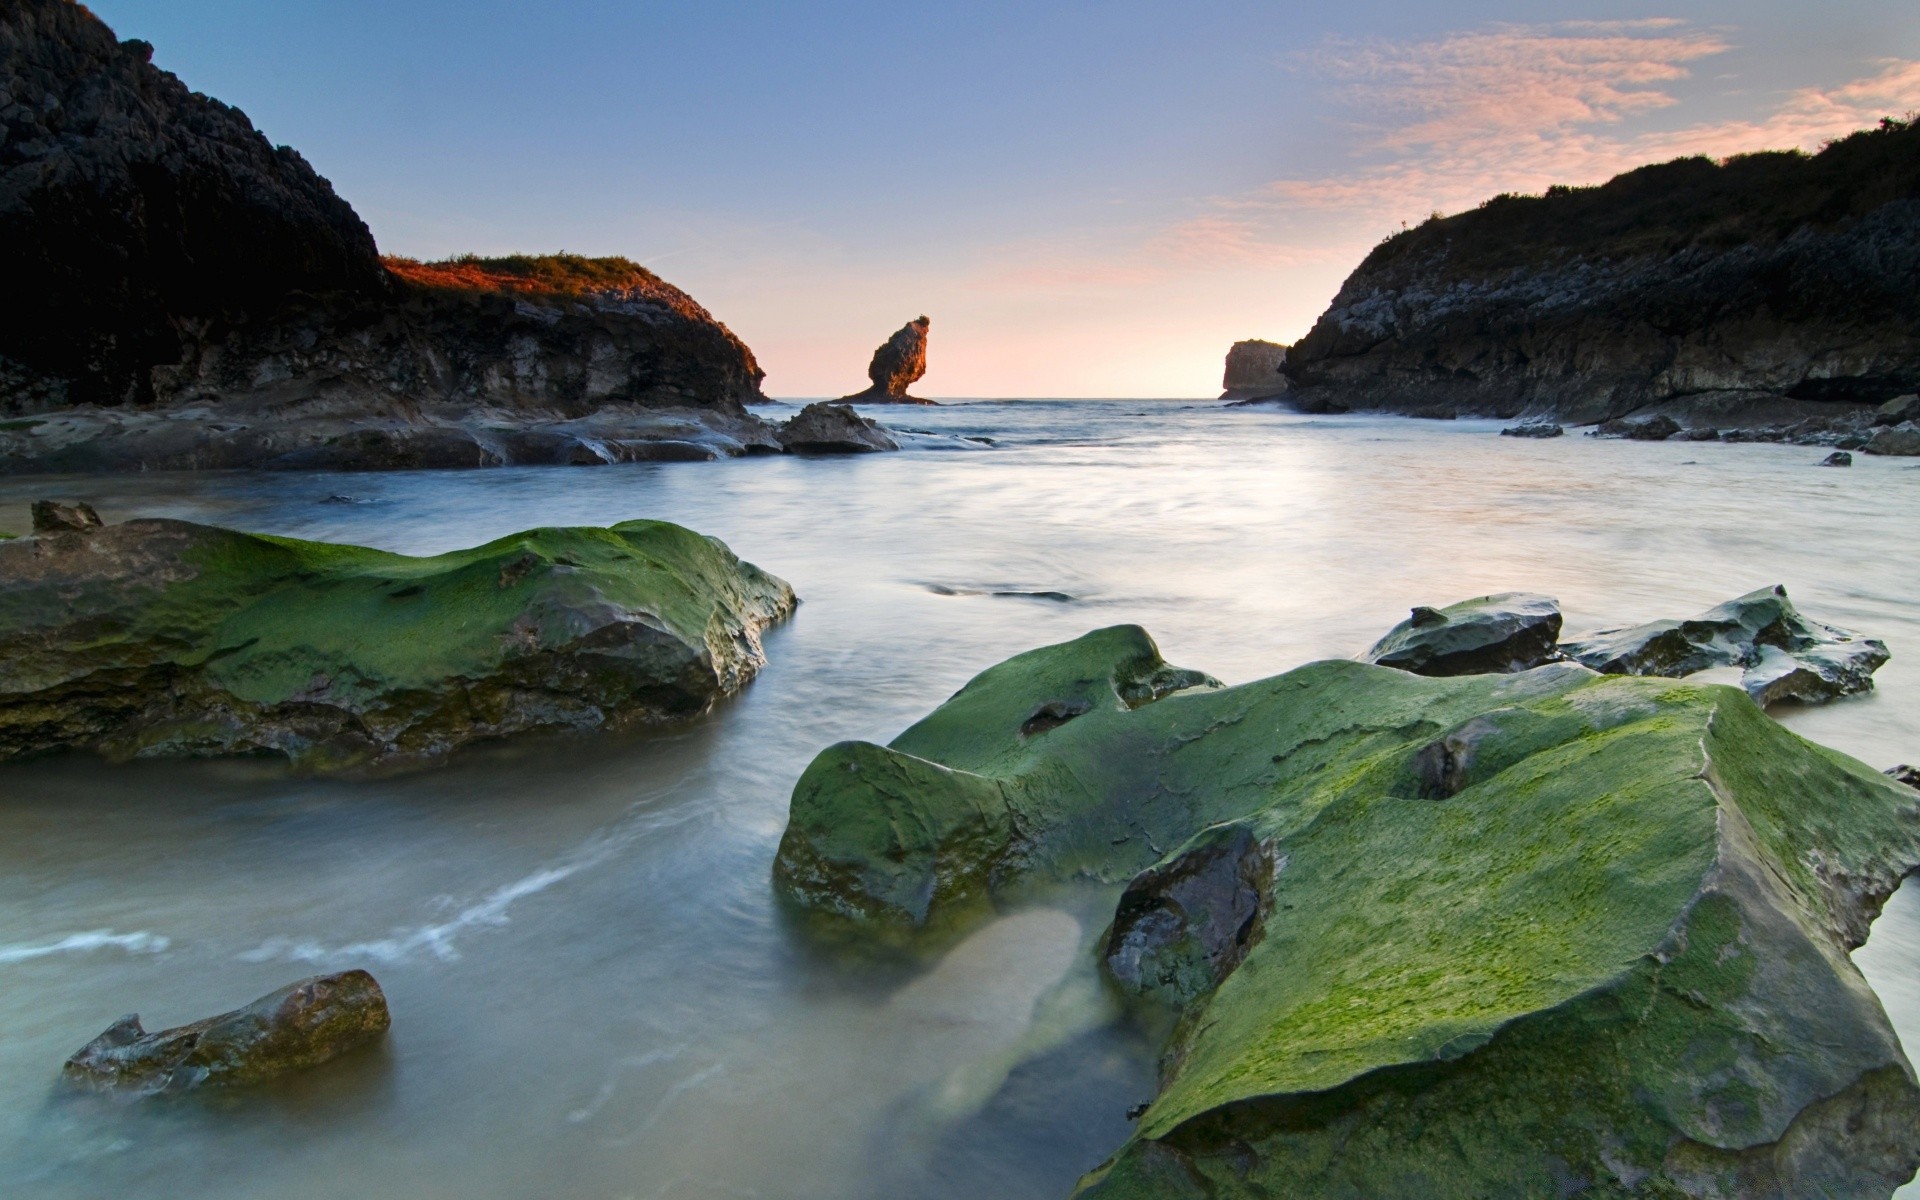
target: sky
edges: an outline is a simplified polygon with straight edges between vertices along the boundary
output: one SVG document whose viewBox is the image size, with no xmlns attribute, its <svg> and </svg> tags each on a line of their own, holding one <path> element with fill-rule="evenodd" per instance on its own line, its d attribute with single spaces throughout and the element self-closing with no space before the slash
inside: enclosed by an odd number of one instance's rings
<svg viewBox="0 0 1920 1200">
<path fill-rule="evenodd" d="M 932 318 L 927 396 L 1203 396 L 1218 392 L 1225 349 L 1238 338 L 1297 339 L 1372 245 L 1403 226 L 1507 192 L 1596 183 L 1648 160 L 1818 144 L 1885 115 L 1920 111 L 1920 3 L 1855 0 L 1565 5 L 1348 0 L 1339 3 L 1163 2 L 782 3 L 706 0 L 88 0 L 119 35 L 154 42 L 156 63 L 247 114 L 272 141 L 293 145 L 357 208 L 385 252 L 415 257 L 557 251 L 631 257 L 687 290 L 754 348 L 774 397 L 832 396 L 859 390 L 873 346 L 915 315 Z"/>
</svg>

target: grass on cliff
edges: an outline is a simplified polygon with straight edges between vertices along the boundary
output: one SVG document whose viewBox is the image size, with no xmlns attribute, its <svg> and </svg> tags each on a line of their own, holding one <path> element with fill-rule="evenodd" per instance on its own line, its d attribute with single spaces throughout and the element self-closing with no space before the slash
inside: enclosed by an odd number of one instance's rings
<svg viewBox="0 0 1920 1200">
<path fill-rule="evenodd" d="M 564 252 L 555 254 L 484 257 L 470 254 L 431 262 L 392 256 L 382 259 L 390 273 L 415 286 L 441 290 L 477 291 L 550 296 L 573 296 L 638 289 L 650 291 L 667 286 L 656 274 L 624 257 L 593 258 Z"/>
<path fill-rule="evenodd" d="M 1386 270 L 1424 260 L 1440 244 L 1455 270 L 1490 272 L 1526 267 L 1557 257 L 1668 255 L 1693 247 L 1714 249 L 1750 243 L 1771 244 L 1803 227 L 1828 227 L 1866 214 L 1893 200 L 1920 198 L 1920 121 L 1886 118 L 1877 126 L 1834 140 L 1813 156 L 1797 150 L 1756 152 L 1717 161 L 1700 155 L 1642 167 L 1593 187 L 1551 187 L 1541 197 L 1502 193 L 1469 212 L 1433 218 L 1385 240 L 1369 256 L 1361 270 Z"/>
</svg>

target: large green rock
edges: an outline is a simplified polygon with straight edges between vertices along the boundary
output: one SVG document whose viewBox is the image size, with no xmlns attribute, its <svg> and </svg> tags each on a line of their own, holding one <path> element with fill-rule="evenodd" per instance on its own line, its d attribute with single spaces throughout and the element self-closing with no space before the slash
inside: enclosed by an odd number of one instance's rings
<svg viewBox="0 0 1920 1200">
<path fill-rule="evenodd" d="M 738 559 L 719 542 L 666 522 L 634 521 L 607 528 L 539 528 L 467 550 L 422 559 L 358 547 L 242 533 L 174 520 L 136 520 L 117 525 L 53 529 L 0 545 L 0 759 L 62 749 L 87 749 L 115 758 L 268 752 L 317 769 L 429 760 L 474 740 L 540 730 L 600 728 L 692 716 L 743 685 L 763 663 L 759 631 L 788 614 L 796 601 L 787 584 Z"/>
<path fill-rule="evenodd" d="M 824 913 L 898 927 L 960 919 L 1035 879 L 1131 879 L 1104 944 L 1105 966 L 1121 993 L 1172 1018 L 1161 1089 L 1129 1143 L 1081 1184 L 1088 1198 L 1886 1196 L 1920 1164 L 1920 1088 L 1878 1001 L 1848 959 L 1885 897 L 1920 859 L 1920 797 L 1859 763 L 1791 735 L 1736 688 L 1599 674 L 1569 663 L 1508 675 L 1429 678 L 1353 662 L 1322 662 L 1236 688 L 1182 691 L 1138 706 L 1099 702 L 1063 723 L 1023 734 L 1028 714 L 1055 702 L 1062 680 L 1142 661 L 1145 633 L 1120 628 L 1024 655 L 989 671 L 889 748 L 849 744 L 824 751 L 798 787 L 776 878 L 792 901 Z"/>
</svg>

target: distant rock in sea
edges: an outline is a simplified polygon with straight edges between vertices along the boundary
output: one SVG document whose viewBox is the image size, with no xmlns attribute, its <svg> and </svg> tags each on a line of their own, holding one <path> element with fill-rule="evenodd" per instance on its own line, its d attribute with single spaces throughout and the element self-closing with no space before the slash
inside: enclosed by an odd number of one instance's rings
<svg viewBox="0 0 1920 1200">
<path fill-rule="evenodd" d="M 699 458 L 779 450 L 771 429 L 742 406 L 760 398 L 761 371 L 747 347 L 685 293 L 629 261 L 562 255 L 423 263 L 381 257 L 367 226 L 295 150 L 271 145 L 239 111 L 199 94 L 151 63 L 151 45 L 119 40 L 98 18 L 71 0 L 17 0 L 0 8 L 0 89 L 6 134 L 0 145 L 0 275 L 15 298 L 32 297 L 0 327 L 0 417 L 27 418 L 0 423 L 0 473 L 246 467 L 363 469 Z"/>
<path fill-rule="evenodd" d="M 1288 351 L 1287 345 L 1256 339 L 1235 342 L 1230 348 L 1226 357 L 1221 400 L 1252 402 L 1277 398 L 1288 390 L 1288 381 L 1280 372 Z"/>
<path fill-rule="evenodd" d="M 1687 426 L 1787 426 L 1804 419 L 1870 410 L 1920 386 L 1920 382 L 1920 124 L 1892 120 L 1832 143 L 1817 155 L 1788 152 L 1749 154 L 1718 162 L 1698 156 L 1633 170 L 1595 188 L 1553 187 L 1540 197 L 1501 195 L 1470 211 L 1432 220 L 1383 241 L 1348 278 L 1329 309 L 1287 355 L 1288 401 L 1304 411 L 1447 412 L 1585 424 L 1623 417 L 1670 417 Z"/>
<path fill-rule="evenodd" d="M 841 398 L 843 403 L 901 403 L 930 405 L 936 402 L 909 395 L 907 389 L 924 376 L 927 369 L 927 343 L 930 319 L 923 315 L 903 326 L 875 350 L 868 372 L 871 386 L 865 391 Z"/>
</svg>

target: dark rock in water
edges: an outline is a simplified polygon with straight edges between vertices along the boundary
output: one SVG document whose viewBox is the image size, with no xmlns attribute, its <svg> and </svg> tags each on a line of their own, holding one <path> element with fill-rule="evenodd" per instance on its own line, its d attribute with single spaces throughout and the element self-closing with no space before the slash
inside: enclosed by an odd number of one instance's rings
<svg viewBox="0 0 1920 1200">
<path fill-rule="evenodd" d="M 68 505 L 49 500 L 40 500 L 31 505 L 32 527 L 36 534 L 89 530 L 102 527 L 104 523 L 97 513 L 90 505 L 83 503 Z"/>
<path fill-rule="evenodd" d="M 1288 348 L 1283 344 L 1257 339 L 1234 342 L 1226 356 L 1221 399 L 1246 403 L 1255 403 L 1280 397 L 1286 393 L 1289 384 L 1281 372 Z"/>
<path fill-rule="evenodd" d="M 63 1076 L 72 1085 L 144 1095 L 182 1092 L 203 1086 L 252 1084 L 315 1066 L 381 1037 L 391 1025 L 387 1003 L 378 982 L 363 969 L 305 979 L 263 997 L 238 1010 L 173 1029 L 147 1034 L 136 1014 L 122 1018 L 65 1062 Z"/>
<path fill-rule="evenodd" d="M 901 328 L 875 351 L 868 372 L 871 385 L 867 390 L 841 398 L 844 403 L 896 403 L 931 404 L 935 402 L 908 395 L 908 387 L 924 376 L 927 368 L 927 342 L 930 319 L 923 315 Z"/>
<path fill-rule="evenodd" d="M 1558 423 L 1534 422 L 1503 428 L 1500 432 L 1502 436 L 1522 438 L 1551 438 L 1563 436 L 1565 430 Z"/>
<path fill-rule="evenodd" d="M 899 450 L 899 444 L 877 423 L 861 416 L 850 405 L 828 402 L 817 402 L 807 406 L 782 426 L 776 434 L 779 444 L 790 454 L 844 454 Z"/>
<path fill-rule="evenodd" d="M 1599 675 L 1566 663 L 1510 675 L 1427 678 L 1340 660 L 1314 663 L 1270 679 L 1126 704 L 1113 680 L 1161 673 L 1143 631 L 1105 630 L 993 666 L 888 747 L 849 742 L 823 750 L 796 787 L 774 884 L 803 913 L 848 935 L 940 934 L 993 915 L 993 901 L 1066 880 L 1132 881 L 1101 949 L 1116 985 L 1172 1006 L 1158 1094 L 1118 1153 L 1082 1181 L 1079 1194 L 1104 1200 L 1561 1197 L 1580 1179 L 1597 1195 L 1885 1197 L 1920 1165 L 1920 1090 L 1884 1011 L 1848 957 L 1882 903 L 1920 860 L 1920 794 L 1853 760 L 1795 738 L 1735 688 Z M 1087 710 L 1031 737 L 1021 726 L 1041 706 L 1080 697 Z"/>
<path fill-rule="evenodd" d="M 1888 456 L 1920 456 L 1920 423 L 1910 422 L 1904 424 L 1880 429 L 1875 432 L 1863 448 L 1869 454 Z"/>
<path fill-rule="evenodd" d="M 1851 467 L 1853 463 L 1852 455 L 1844 450 L 1837 450 L 1824 459 L 1819 465 L 1830 467 Z"/>
<path fill-rule="evenodd" d="M 1554 659 L 1563 619 L 1555 599 L 1526 593 L 1503 593 L 1464 601 L 1439 610 L 1420 606 L 1362 656 L 1365 661 L 1418 674 L 1440 676 L 1523 671 Z"/>
<path fill-rule="evenodd" d="M 1886 770 L 1885 774 L 1895 781 L 1920 790 L 1920 768 L 1905 764 L 1900 764 Z"/>
<path fill-rule="evenodd" d="M 1120 899 L 1101 956 L 1107 976 L 1124 992 L 1177 1009 L 1210 992 L 1238 966 L 1260 936 L 1271 902 L 1275 861 L 1245 826 L 1233 825 L 1206 832 L 1174 856 L 1134 877 Z"/>
<path fill-rule="evenodd" d="M 1720 434 L 1718 430 L 1709 426 L 1702 426 L 1684 429 L 1673 435 L 1674 440 L 1689 442 L 1699 442 L 1720 440 Z"/>
<path fill-rule="evenodd" d="M 1670 417 L 1656 416 L 1647 420 L 1629 423 L 1623 432 L 1625 437 L 1631 440 L 1664 441 L 1681 432 L 1681 426 Z"/>
<path fill-rule="evenodd" d="M 1872 424 L 1879 426 L 1897 425 L 1910 422 L 1920 422 L 1920 394 L 1910 394 L 1890 400 L 1875 411 L 1872 418 Z"/>
<path fill-rule="evenodd" d="M 1807 619 L 1792 605 L 1783 587 L 1775 586 L 1726 602 L 1691 620 L 1654 622 L 1621 630 L 1605 631 L 1567 642 L 1561 648 L 1567 656 L 1601 673 L 1679 677 L 1715 667 L 1736 666 L 1746 668 L 1741 685 L 1761 705 L 1790 700 L 1817 704 L 1872 687 L 1872 673 L 1890 658 L 1885 644 Z"/>
<path fill-rule="evenodd" d="M 1367 255 L 1308 334 L 1289 347 L 1290 404 L 1413 413 L 1438 407 L 1502 419 L 1533 412 L 1567 424 L 1583 424 L 1659 408 L 1687 425 L 1752 426 L 1838 409 L 1867 411 L 1920 385 L 1920 178 L 1920 122 L 1893 121 L 1834 141 L 1818 154 L 1760 153 L 1719 161 L 1695 156 L 1630 171 L 1596 187 L 1554 188 L 1539 196 L 1505 195 L 1390 237 Z"/>
<path fill-rule="evenodd" d="M 761 373 L 748 348 L 686 294 L 630 261 L 561 255 L 422 263 L 381 257 L 365 224 L 295 150 L 271 145 L 239 111 L 196 93 L 151 63 L 151 45 L 119 41 L 87 8 L 67 0 L 12 0 L 0 13 L 0 274 L 12 295 L 33 300 L 0 326 L 0 415 L 42 414 L 43 419 L 0 428 L 0 474 L 310 466 L 371 469 L 494 466 L 509 461 L 486 432 L 598 418 L 643 441 L 696 440 L 729 455 L 772 444 L 771 429 L 741 407 L 760 396 Z M 375 444 L 343 442 L 365 432 Z"/>
<path fill-rule="evenodd" d="M 539 731 L 588 730 L 688 718 L 742 687 L 764 663 L 759 632 L 793 610 L 792 589 L 703 536 L 666 522 L 634 521 L 608 528 L 538 529 L 432 558 L 244 533 L 173 520 L 136 520 L 0 543 L 0 760 L 67 749 L 91 750 L 113 758 L 266 753 L 317 771 L 430 761 L 474 741 Z"/>
</svg>

